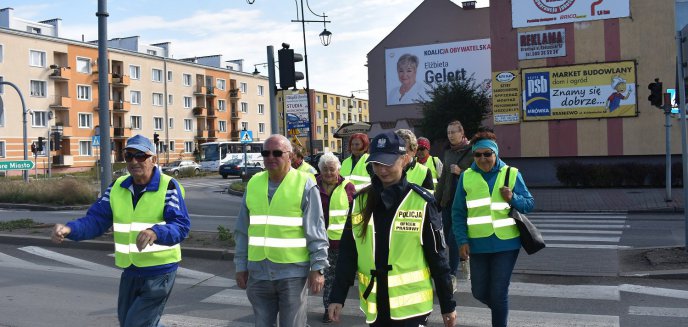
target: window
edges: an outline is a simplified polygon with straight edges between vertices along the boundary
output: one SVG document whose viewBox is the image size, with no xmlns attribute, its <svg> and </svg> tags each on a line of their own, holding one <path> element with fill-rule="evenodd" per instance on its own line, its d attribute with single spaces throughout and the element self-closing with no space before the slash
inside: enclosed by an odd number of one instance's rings
<svg viewBox="0 0 688 327">
<path fill-rule="evenodd" d="M 366 109 L 367 109 L 367 103 L 363 103 L 363 108 Z"/>
<path fill-rule="evenodd" d="M 158 131 L 163 129 L 163 118 L 161 117 L 154 117 L 154 130 L 158 130 Z"/>
<path fill-rule="evenodd" d="M 334 99 L 332 96 L 330 99 L 330 104 L 333 105 L 334 105 Z"/>
<path fill-rule="evenodd" d="M 160 143 L 156 144 L 156 149 L 158 153 L 161 153 L 166 152 L 164 148 L 164 142 L 158 142 Z"/>
<path fill-rule="evenodd" d="M 0 63 L 3 62 L 4 54 L 4 47 L 1 43 L 0 45 Z"/>
<path fill-rule="evenodd" d="M 192 98 L 187 96 L 186 96 L 183 97 L 184 103 L 184 108 L 191 108 L 192 102 Z"/>
<path fill-rule="evenodd" d="M 0 106 L 0 127 L 4 126 L 5 125 L 4 122 L 4 107 L 2 106 Z"/>
<path fill-rule="evenodd" d="M 4 85 L 2 84 L 0 84 L 0 94 L 3 94 L 4 92 Z M 4 77 L 2 76 L 0 76 L 0 82 L 4 81 Z"/>
<path fill-rule="evenodd" d="M 88 58 L 81 57 L 77 57 L 76 60 L 76 71 L 80 73 L 87 74 L 91 74 L 91 60 Z"/>
<path fill-rule="evenodd" d="M 162 106 L 163 104 L 163 94 L 161 93 L 153 93 L 152 96 L 152 102 L 154 106 Z"/>
<path fill-rule="evenodd" d="M 322 133 L 321 128 L 321 126 L 316 126 L 316 130 L 317 134 L 321 134 Z"/>
<path fill-rule="evenodd" d="M 131 128 L 133 129 L 140 130 L 142 125 L 142 117 L 140 116 L 131 116 Z"/>
<path fill-rule="evenodd" d="M 153 50 L 147 50 L 147 54 L 152 55 L 157 55 L 157 51 Z"/>
<path fill-rule="evenodd" d="M 221 111 L 226 111 L 226 100 L 218 99 L 218 110 Z"/>
<path fill-rule="evenodd" d="M 80 141 L 79 144 L 79 155 L 82 156 L 92 156 L 92 150 L 91 141 Z"/>
<path fill-rule="evenodd" d="M 140 79 L 141 75 L 140 74 L 140 66 L 129 65 L 130 73 L 130 78 L 136 80 Z"/>
<path fill-rule="evenodd" d="M 217 88 L 221 90 L 225 90 L 226 86 L 226 81 L 223 79 L 217 79 Z"/>
<path fill-rule="evenodd" d="M 79 120 L 78 127 L 81 128 L 92 128 L 92 118 L 93 120 L 92 114 L 79 113 L 78 116 Z"/>
<path fill-rule="evenodd" d="M 40 51 L 30 50 L 30 66 L 39 67 L 46 67 L 46 52 Z"/>
<path fill-rule="evenodd" d="M 47 84 L 45 81 L 41 81 L 31 80 L 30 83 L 30 96 L 35 97 L 46 97 L 47 88 Z"/>
<path fill-rule="evenodd" d="M 184 119 L 184 130 L 187 131 L 192 131 L 192 119 Z"/>
<path fill-rule="evenodd" d="M 263 134 L 264 132 L 265 134 L 265 123 L 259 123 L 259 133 Z"/>
<path fill-rule="evenodd" d="M 0 141 L 0 157 L 6 157 L 5 145 L 5 141 Z"/>
<path fill-rule="evenodd" d="M 139 105 L 141 102 L 141 92 L 139 91 L 130 91 L 130 100 L 131 104 Z"/>
<path fill-rule="evenodd" d="M 227 130 L 227 122 L 225 121 L 218 121 L 218 124 L 219 132 L 226 132 Z"/>
<path fill-rule="evenodd" d="M 244 102 L 241 102 L 241 112 L 243 113 L 247 113 L 248 111 L 248 103 Z"/>
<path fill-rule="evenodd" d="M 249 130 L 248 122 L 241 122 L 242 130 Z"/>
<path fill-rule="evenodd" d="M 169 141 L 169 150 L 170 152 L 174 152 L 175 150 L 175 141 Z"/>
<path fill-rule="evenodd" d="M 47 125 L 47 112 L 45 111 L 33 111 L 32 116 L 32 127 L 46 127 Z"/>
<path fill-rule="evenodd" d="M 322 112 L 320 111 L 318 111 L 317 114 L 317 119 L 322 119 L 322 114 L 321 116 Z"/>
<path fill-rule="evenodd" d="M 172 71 L 168 71 L 167 74 L 167 80 L 171 82 L 173 79 L 173 73 Z"/>
<path fill-rule="evenodd" d="M 152 81 L 155 82 L 162 82 L 162 77 L 163 75 L 162 70 L 153 68 L 155 69 L 152 69 Z"/>
<path fill-rule="evenodd" d="M 173 117 L 169 117 L 168 120 L 168 129 L 173 129 L 174 127 L 174 119 Z"/>
<path fill-rule="evenodd" d="M 77 99 L 79 100 L 86 101 L 90 101 L 91 99 L 91 86 L 89 85 L 77 85 Z"/>
<path fill-rule="evenodd" d="M 242 83 L 244 82 L 240 83 L 240 89 L 242 93 L 246 93 L 247 91 L 247 83 Z"/>
<path fill-rule="evenodd" d="M 192 77 L 191 74 L 183 74 L 183 85 L 186 86 L 191 86 Z"/>
<path fill-rule="evenodd" d="M 173 103 L 173 95 L 169 94 L 168 95 L 168 105 L 172 105 Z"/>
<path fill-rule="evenodd" d="M 264 94 L 264 86 L 260 85 L 258 87 L 258 94 L 259 96 L 263 96 Z"/>
<path fill-rule="evenodd" d="M 262 114 L 260 115 L 264 114 L 264 104 L 258 104 L 258 114 Z"/>
<path fill-rule="evenodd" d="M 316 103 L 319 104 L 320 104 L 320 98 L 316 96 Z"/>
<path fill-rule="evenodd" d="M 191 141 L 185 141 L 184 144 L 184 152 L 187 153 L 192 153 L 193 151 L 193 142 Z"/>
</svg>

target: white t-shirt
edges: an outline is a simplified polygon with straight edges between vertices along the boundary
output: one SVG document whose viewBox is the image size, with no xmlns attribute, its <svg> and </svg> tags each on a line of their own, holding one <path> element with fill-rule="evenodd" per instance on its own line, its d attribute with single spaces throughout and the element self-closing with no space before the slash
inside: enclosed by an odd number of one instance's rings
<svg viewBox="0 0 688 327">
<path fill-rule="evenodd" d="M 387 105 L 407 104 L 411 104 L 415 103 L 415 100 L 420 100 L 421 98 L 428 99 L 427 90 L 425 86 L 422 82 L 417 81 L 411 88 L 411 89 L 402 96 L 400 93 L 400 86 L 393 88 L 389 93 L 387 99 Z"/>
</svg>

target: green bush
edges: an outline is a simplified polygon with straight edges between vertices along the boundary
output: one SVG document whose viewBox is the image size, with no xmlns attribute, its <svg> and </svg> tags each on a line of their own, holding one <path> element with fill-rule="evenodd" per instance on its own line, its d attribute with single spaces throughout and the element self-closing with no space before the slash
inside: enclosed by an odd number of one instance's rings
<svg viewBox="0 0 688 327">
<path fill-rule="evenodd" d="M 30 228 L 36 225 L 36 221 L 35 223 L 32 219 L 17 219 L 19 220 L 6 221 L 0 222 L 0 231 L 11 231 L 17 229 Z"/>
<path fill-rule="evenodd" d="M 230 246 L 234 246 L 235 244 L 235 240 L 234 242 L 233 236 L 230 230 L 224 227 L 225 226 L 218 225 L 217 229 L 218 231 L 218 240 L 225 242 Z"/>
<path fill-rule="evenodd" d="M 11 203 L 45 204 L 54 205 L 72 205 L 91 204 L 96 200 L 97 186 L 86 180 L 82 180 L 74 178 L 63 178 L 52 180 L 33 180 L 28 183 L 21 181 L 0 181 L 0 202 Z"/>
<path fill-rule="evenodd" d="M 556 175 L 559 182 L 568 187 L 637 187 L 646 186 L 661 187 L 665 185 L 665 166 L 661 164 L 621 163 L 609 164 L 583 164 L 573 161 L 572 162 L 560 163 L 556 166 L 557 171 Z M 681 185 L 682 179 L 681 163 L 672 165 L 672 185 L 675 186 Z"/>
</svg>

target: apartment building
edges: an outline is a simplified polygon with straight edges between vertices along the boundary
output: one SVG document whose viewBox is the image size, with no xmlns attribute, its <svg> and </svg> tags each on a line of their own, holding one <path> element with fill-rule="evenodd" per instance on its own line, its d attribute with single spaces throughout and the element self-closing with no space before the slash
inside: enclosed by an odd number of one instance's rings
<svg viewBox="0 0 688 327">
<path fill-rule="evenodd" d="M 127 139 L 138 133 L 153 139 L 154 134 L 159 134 L 158 150 L 162 163 L 182 158 L 192 158 L 199 144 L 212 141 L 238 141 L 241 128 L 255 130 L 254 137 L 258 142 L 269 135 L 270 120 L 265 107 L 269 104 L 267 77 L 243 73 L 241 65 L 225 63 L 220 55 L 179 59 L 170 58 L 169 43 L 142 44 L 137 36 L 108 40 L 108 71 L 110 127 L 114 163 L 123 161 L 123 149 Z M 50 165 L 56 170 L 81 170 L 93 167 L 99 155 L 92 142 L 95 135 L 102 130 L 99 121 L 99 79 L 97 42 L 84 42 L 60 38 L 58 32 L 59 20 L 51 20 L 55 27 L 50 29 L 43 25 L 54 26 L 42 22 L 38 25 L 11 17 L 11 8 L 0 9 L 0 79 L 16 84 L 23 94 L 28 112 L 28 139 L 30 144 L 42 136 L 60 144 L 38 153 L 36 162 L 39 170 Z M 22 109 L 20 98 L 12 88 L 4 87 L 0 91 L 4 105 L 0 112 L 0 160 L 23 160 Z"/>
<path fill-rule="evenodd" d="M 345 123 L 369 122 L 370 116 L 369 105 L 368 100 L 354 97 L 353 94 L 349 96 L 336 94 L 315 90 L 311 90 L 309 98 L 312 110 L 311 115 L 311 121 L 314 128 L 312 131 L 314 153 L 326 151 L 341 152 L 346 145 L 342 143 L 342 139 L 333 137 L 335 133 L 340 126 Z M 284 96 L 297 93 L 301 94 L 305 93 L 305 90 L 294 91 L 286 90 L 280 90 L 277 96 L 277 106 L 280 118 L 279 125 L 280 133 L 284 133 Z M 309 148 L 307 134 L 301 133 L 298 137 L 298 140 L 304 147 Z"/>
</svg>

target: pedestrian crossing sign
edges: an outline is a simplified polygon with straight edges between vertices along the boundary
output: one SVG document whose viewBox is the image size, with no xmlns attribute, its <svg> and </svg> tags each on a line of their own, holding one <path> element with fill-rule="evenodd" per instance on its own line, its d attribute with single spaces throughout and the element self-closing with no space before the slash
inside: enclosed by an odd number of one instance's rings
<svg viewBox="0 0 688 327">
<path fill-rule="evenodd" d="M 244 130 L 240 131 L 240 142 L 243 143 L 248 143 L 253 142 L 252 131 L 247 130 Z"/>
</svg>

